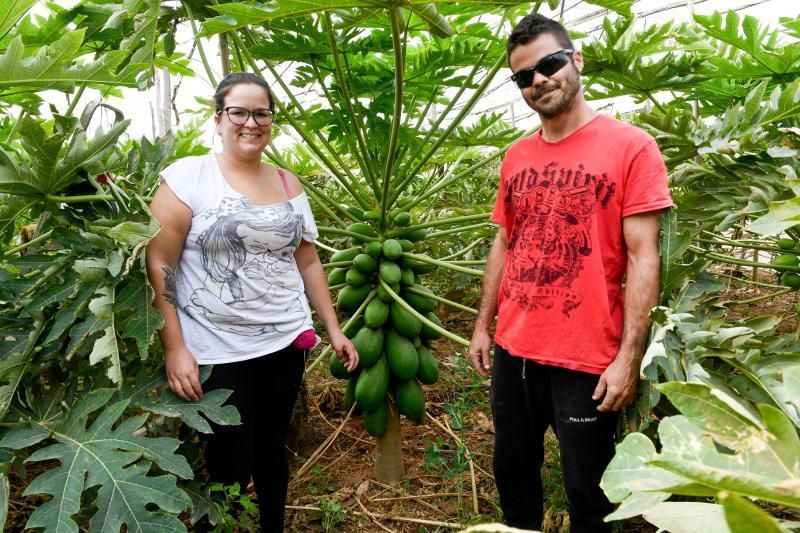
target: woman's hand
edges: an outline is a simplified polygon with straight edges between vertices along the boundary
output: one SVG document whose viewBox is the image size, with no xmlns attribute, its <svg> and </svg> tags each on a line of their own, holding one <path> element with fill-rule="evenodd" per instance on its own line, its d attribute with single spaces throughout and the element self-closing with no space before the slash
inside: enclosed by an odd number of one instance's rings
<svg viewBox="0 0 800 533">
<path fill-rule="evenodd" d="M 359 361 L 359 356 L 353 344 L 343 333 L 338 327 L 335 331 L 329 333 L 330 343 L 336 353 L 338 358 L 344 365 L 348 372 L 351 372 L 357 368 Z"/>
<path fill-rule="evenodd" d="M 190 351 L 185 346 L 178 348 L 174 348 L 164 352 L 166 373 L 169 385 L 172 391 L 184 400 L 189 401 L 198 400 L 202 394 L 202 390 L 199 378 L 199 365 Z"/>
</svg>

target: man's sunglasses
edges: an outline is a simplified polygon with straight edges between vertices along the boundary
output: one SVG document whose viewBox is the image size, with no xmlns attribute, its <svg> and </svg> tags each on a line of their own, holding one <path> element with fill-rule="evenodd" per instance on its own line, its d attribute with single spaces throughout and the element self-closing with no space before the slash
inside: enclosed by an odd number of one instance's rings
<svg viewBox="0 0 800 533">
<path fill-rule="evenodd" d="M 544 57 L 534 66 L 519 70 L 511 76 L 511 80 L 515 82 L 518 88 L 522 89 L 532 86 L 536 71 L 546 77 L 551 76 L 563 68 L 569 61 L 571 56 L 575 51 L 571 49 L 564 49 Z"/>
</svg>

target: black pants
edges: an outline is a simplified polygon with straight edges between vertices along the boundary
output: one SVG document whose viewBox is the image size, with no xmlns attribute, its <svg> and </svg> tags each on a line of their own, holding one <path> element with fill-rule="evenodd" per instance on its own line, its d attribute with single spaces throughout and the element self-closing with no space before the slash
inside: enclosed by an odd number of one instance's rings
<svg viewBox="0 0 800 533">
<path fill-rule="evenodd" d="M 614 509 L 599 486 L 600 479 L 613 454 L 618 413 L 601 413 L 595 409 L 599 403 L 591 398 L 600 376 L 562 368 L 543 365 L 511 355 L 500 346 L 496 346 L 492 378 L 491 401 L 495 427 L 495 445 L 493 463 L 501 507 L 508 526 L 540 530 L 543 518 L 543 490 L 540 470 L 544 459 L 544 433 L 551 425 L 558 438 L 572 533 L 611 531 L 611 525 L 603 522 L 602 518 Z"/>
<path fill-rule="evenodd" d="M 305 351 L 290 346 L 275 353 L 239 362 L 215 365 L 212 374 L 203 385 L 204 391 L 222 388 L 234 390 L 227 403 L 235 405 L 241 414 L 242 424 L 237 426 L 221 426 L 211 423 L 214 434 L 202 437 L 205 443 L 205 461 L 211 482 L 230 484 L 238 482 L 243 492 L 252 477 L 256 490 L 260 514 L 261 531 L 265 533 L 282 532 L 288 480 L 288 464 L 285 446 L 290 418 L 305 368 Z"/>
</svg>

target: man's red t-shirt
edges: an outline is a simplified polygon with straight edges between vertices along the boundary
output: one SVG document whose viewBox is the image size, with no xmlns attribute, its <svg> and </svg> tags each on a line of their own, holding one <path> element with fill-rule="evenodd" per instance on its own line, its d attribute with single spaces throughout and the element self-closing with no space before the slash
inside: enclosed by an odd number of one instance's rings
<svg viewBox="0 0 800 533">
<path fill-rule="evenodd" d="M 654 139 L 642 130 L 605 115 L 599 115 L 563 139 L 554 143 L 546 142 L 539 132 L 514 144 L 502 162 L 500 187 L 491 220 L 506 229 L 508 244 L 498 299 L 498 319 L 494 341 L 512 354 L 545 364 L 600 374 L 616 356 L 622 332 L 623 316 L 622 280 L 626 271 L 627 252 L 622 233 L 622 219 L 627 216 L 672 206 L 665 165 Z"/>
</svg>

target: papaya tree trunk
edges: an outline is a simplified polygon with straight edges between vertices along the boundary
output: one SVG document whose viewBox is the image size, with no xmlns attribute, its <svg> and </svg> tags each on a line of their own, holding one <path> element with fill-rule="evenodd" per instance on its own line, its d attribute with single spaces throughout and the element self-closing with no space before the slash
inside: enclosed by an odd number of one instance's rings
<svg viewBox="0 0 800 533">
<path fill-rule="evenodd" d="M 404 468 L 401 442 L 400 421 L 400 414 L 393 402 L 389 401 L 388 406 L 386 429 L 383 435 L 376 438 L 376 447 L 374 473 L 377 481 L 388 484 L 396 483 L 402 480 L 404 476 Z"/>
</svg>

